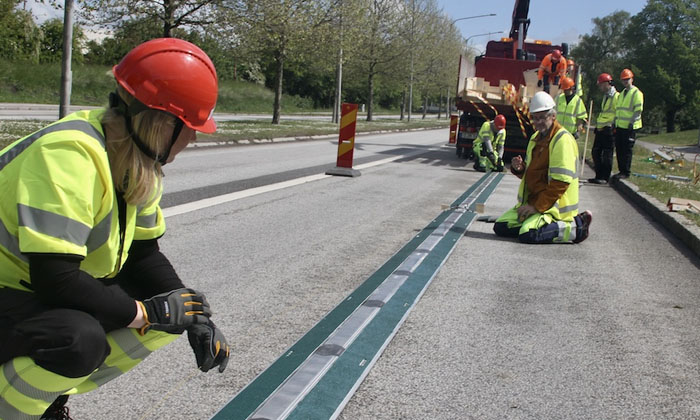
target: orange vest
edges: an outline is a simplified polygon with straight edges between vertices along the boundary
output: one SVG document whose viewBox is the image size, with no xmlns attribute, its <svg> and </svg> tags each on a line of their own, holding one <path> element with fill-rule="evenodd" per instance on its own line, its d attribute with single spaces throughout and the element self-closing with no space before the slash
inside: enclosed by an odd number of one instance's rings
<svg viewBox="0 0 700 420">
<path fill-rule="evenodd" d="M 554 73 L 552 73 L 552 53 L 546 55 L 542 61 L 538 71 L 538 79 L 543 81 L 544 74 L 549 75 L 550 79 L 556 76 L 562 77 L 565 75 L 567 67 L 566 58 L 565 60 L 563 56 L 558 62 Z"/>
</svg>

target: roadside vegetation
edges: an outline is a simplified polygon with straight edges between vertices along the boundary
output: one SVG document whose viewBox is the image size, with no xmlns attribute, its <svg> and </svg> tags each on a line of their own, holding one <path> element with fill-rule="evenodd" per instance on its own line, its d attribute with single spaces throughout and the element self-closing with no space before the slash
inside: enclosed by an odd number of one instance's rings
<svg viewBox="0 0 700 420">
<path fill-rule="evenodd" d="M 671 163 L 663 161 L 650 150 L 637 143 L 634 148 L 632 164 L 632 176 L 627 180 L 638 186 L 641 191 L 650 195 L 666 206 L 671 197 L 695 200 L 700 200 L 700 181 L 694 182 L 696 175 L 700 174 L 700 156 L 697 157 L 696 163 L 679 160 L 675 160 Z M 674 149 L 698 145 L 698 130 L 688 130 L 680 132 L 641 136 L 638 140 L 658 145 L 668 152 L 673 148 L 674 155 L 680 157 L 680 152 Z M 680 213 L 700 227 L 700 215 L 684 211 Z M 585 159 L 592 165 L 591 157 L 592 139 L 590 136 Z M 690 181 L 682 181 L 671 179 L 666 176 L 686 178 Z M 616 160 L 614 158 L 613 174 L 618 172 Z M 583 139 L 579 139 L 579 146 L 582 150 L 584 146 Z M 686 157 L 694 158 L 696 154 L 685 154 Z"/>
</svg>

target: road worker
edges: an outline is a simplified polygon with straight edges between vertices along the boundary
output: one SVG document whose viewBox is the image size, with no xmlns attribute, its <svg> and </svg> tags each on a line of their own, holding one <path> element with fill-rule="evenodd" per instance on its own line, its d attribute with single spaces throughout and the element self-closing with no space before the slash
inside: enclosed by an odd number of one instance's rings
<svg viewBox="0 0 700 420">
<path fill-rule="evenodd" d="M 537 92 L 530 103 L 530 110 L 534 127 L 537 131 L 531 137 L 527 147 L 526 157 L 516 156 L 511 160 L 511 172 L 521 179 L 518 194 L 518 203 L 498 218 L 494 226 L 494 231 L 498 236 L 517 237 L 521 242 L 538 244 L 547 243 L 580 243 L 588 237 L 593 214 L 588 210 L 578 214 L 579 185 L 577 177 L 578 148 L 575 139 L 556 119 L 555 103 L 549 94 L 544 92 Z"/>
<path fill-rule="evenodd" d="M 574 80 L 575 84 L 575 94 L 580 97 L 583 95 L 582 82 L 581 83 L 582 78 L 580 68 L 580 66 L 576 66 L 574 59 L 567 59 L 567 69 L 566 76 Z"/>
<path fill-rule="evenodd" d="M 615 115 L 615 145 L 619 172 L 614 176 L 617 178 L 629 178 L 631 171 L 631 164 L 633 152 L 633 148 L 636 141 L 636 133 L 642 126 L 642 115 L 644 99 L 644 95 L 633 83 L 634 73 L 628 69 L 623 69 L 620 76 L 624 88 L 620 93 L 616 104 Z"/>
<path fill-rule="evenodd" d="M 564 78 L 567 66 L 566 60 L 562 56 L 561 51 L 555 49 L 553 52 L 546 55 L 541 62 L 538 72 L 538 79 L 537 86 L 542 87 L 545 92 L 549 93 L 551 84 L 558 85 L 562 76 Z"/>
<path fill-rule="evenodd" d="M 613 127 L 616 110 L 616 104 L 619 94 L 613 84 L 613 80 L 610 74 L 606 73 L 602 73 L 598 76 L 597 83 L 598 87 L 603 94 L 603 99 L 601 104 L 601 108 L 596 121 L 595 138 L 592 150 L 592 157 L 594 164 L 595 174 L 595 178 L 589 178 L 587 182 L 598 184 L 606 184 L 609 180 L 612 171 L 614 140 Z"/>
<path fill-rule="evenodd" d="M 484 121 L 473 144 L 473 149 L 475 157 L 474 169 L 481 172 L 490 171 L 503 171 L 503 157 L 506 134 L 506 119 L 504 115 L 500 114 L 491 121 Z"/>
<path fill-rule="evenodd" d="M 106 109 L 76 112 L 0 150 L 0 245 L 0 410 L 0 420 L 71 419 L 65 404 L 69 395 L 87 392 L 128 371 L 150 354 L 186 331 L 199 368 L 204 372 L 216 366 L 222 373 L 228 361 L 229 348 L 221 331 L 212 323 L 210 306 L 202 293 L 185 286 L 166 257 L 159 250 L 158 240 L 166 231 L 159 203 L 162 192 L 162 168 L 196 138 L 196 131 L 211 133 L 217 128 L 211 116 L 216 102 L 218 85 L 215 69 L 209 57 L 197 46 L 182 40 L 170 38 L 150 40 L 132 49 L 113 70 L 117 85 Z"/>
<path fill-rule="evenodd" d="M 581 97 L 575 94 L 574 87 L 574 83 L 572 79 L 568 77 L 561 78 L 560 89 L 563 91 L 556 97 L 556 117 L 558 122 L 576 138 L 578 138 L 581 131 L 583 131 L 583 125 L 587 123 L 588 115 Z"/>
</svg>

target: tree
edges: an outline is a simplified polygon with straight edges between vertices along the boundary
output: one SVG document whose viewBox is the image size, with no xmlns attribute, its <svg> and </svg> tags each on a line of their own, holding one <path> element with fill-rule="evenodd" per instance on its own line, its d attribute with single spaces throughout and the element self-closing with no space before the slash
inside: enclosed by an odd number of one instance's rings
<svg viewBox="0 0 700 420">
<path fill-rule="evenodd" d="M 161 0 L 157 2 L 145 0 L 84 0 L 82 3 L 81 16 L 89 22 L 99 25 L 115 26 L 128 21 L 156 21 L 161 25 L 162 31 L 159 36 L 166 37 L 171 37 L 176 28 L 191 27 L 205 27 L 216 21 L 218 9 L 221 4 L 221 0 Z"/>
<path fill-rule="evenodd" d="M 54 18 L 46 21 L 42 24 L 40 28 L 43 34 L 43 38 L 41 42 L 39 60 L 43 63 L 51 63 L 61 61 L 63 50 L 63 19 Z M 85 43 L 86 38 L 82 29 L 79 25 L 74 25 L 72 48 L 77 54 L 72 54 L 72 61 L 75 63 L 83 63 L 83 55 L 80 53 Z"/>
<path fill-rule="evenodd" d="M 245 30 L 244 38 L 250 46 L 271 59 L 274 63 L 275 70 L 274 81 L 274 99 L 272 124 L 279 124 L 280 118 L 285 64 L 288 58 L 294 56 L 303 57 L 316 47 L 310 41 L 313 33 L 330 20 L 330 12 L 331 5 L 319 0 L 242 0 L 231 7 L 234 12 L 231 17 L 240 24 Z"/>
<path fill-rule="evenodd" d="M 627 45 L 630 51 L 628 63 L 635 74 L 635 82 L 645 94 L 645 108 L 663 110 L 668 133 L 675 131 L 679 113 L 685 109 L 697 110 L 699 106 L 697 100 L 700 90 L 700 11 L 697 0 L 650 0 L 643 10 L 633 18 L 625 34 Z M 684 128 L 694 127 L 697 122 L 697 114 L 692 114 L 683 123 Z"/>
<path fill-rule="evenodd" d="M 364 7 L 365 30 L 357 40 L 362 48 L 356 53 L 357 64 L 363 69 L 366 82 L 367 96 L 367 121 L 372 121 L 374 106 L 375 84 L 379 75 L 387 72 L 391 64 L 403 55 L 404 51 L 400 47 L 401 35 L 400 30 L 403 18 L 400 0 L 366 0 Z"/>
<path fill-rule="evenodd" d="M 42 38 L 41 30 L 37 27 L 28 11 L 20 10 L 16 10 L 16 7 L 20 2 L 16 0 L 0 0 L 0 57 L 11 60 L 28 60 L 32 62 L 38 62 L 39 58 L 40 43 Z"/>
<path fill-rule="evenodd" d="M 597 87 L 597 78 L 600 73 L 608 73 L 612 75 L 613 79 L 617 79 L 619 72 L 623 67 L 627 51 L 624 33 L 630 21 L 630 14 L 625 11 L 617 11 L 607 16 L 593 19 L 594 27 L 591 34 L 583 35 L 579 44 L 572 48 L 570 55 L 575 58 L 576 62 L 581 64 L 583 72 L 582 81 L 584 92 L 588 92 L 598 98 L 602 98 Z M 596 104 L 600 103 L 596 99 Z"/>
</svg>

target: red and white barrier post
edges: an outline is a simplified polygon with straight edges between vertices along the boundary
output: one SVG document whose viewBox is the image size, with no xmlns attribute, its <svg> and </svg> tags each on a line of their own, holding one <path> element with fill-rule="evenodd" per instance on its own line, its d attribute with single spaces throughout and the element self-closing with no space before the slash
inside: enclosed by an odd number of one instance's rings
<svg viewBox="0 0 700 420">
<path fill-rule="evenodd" d="M 343 103 L 341 106 L 341 116 L 339 132 L 338 153 L 336 167 L 328 170 L 325 174 L 332 175 L 349 176 L 353 177 L 362 175 L 359 170 L 352 169 L 352 165 L 357 116 L 358 108 L 358 104 Z"/>
<path fill-rule="evenodd" d="M 459 117 L 456 115 L 451 115 L 450 118 L 450 125 L 449 140 L 448 145 L 456 145 L 458 126 Z"/>
</svg>

